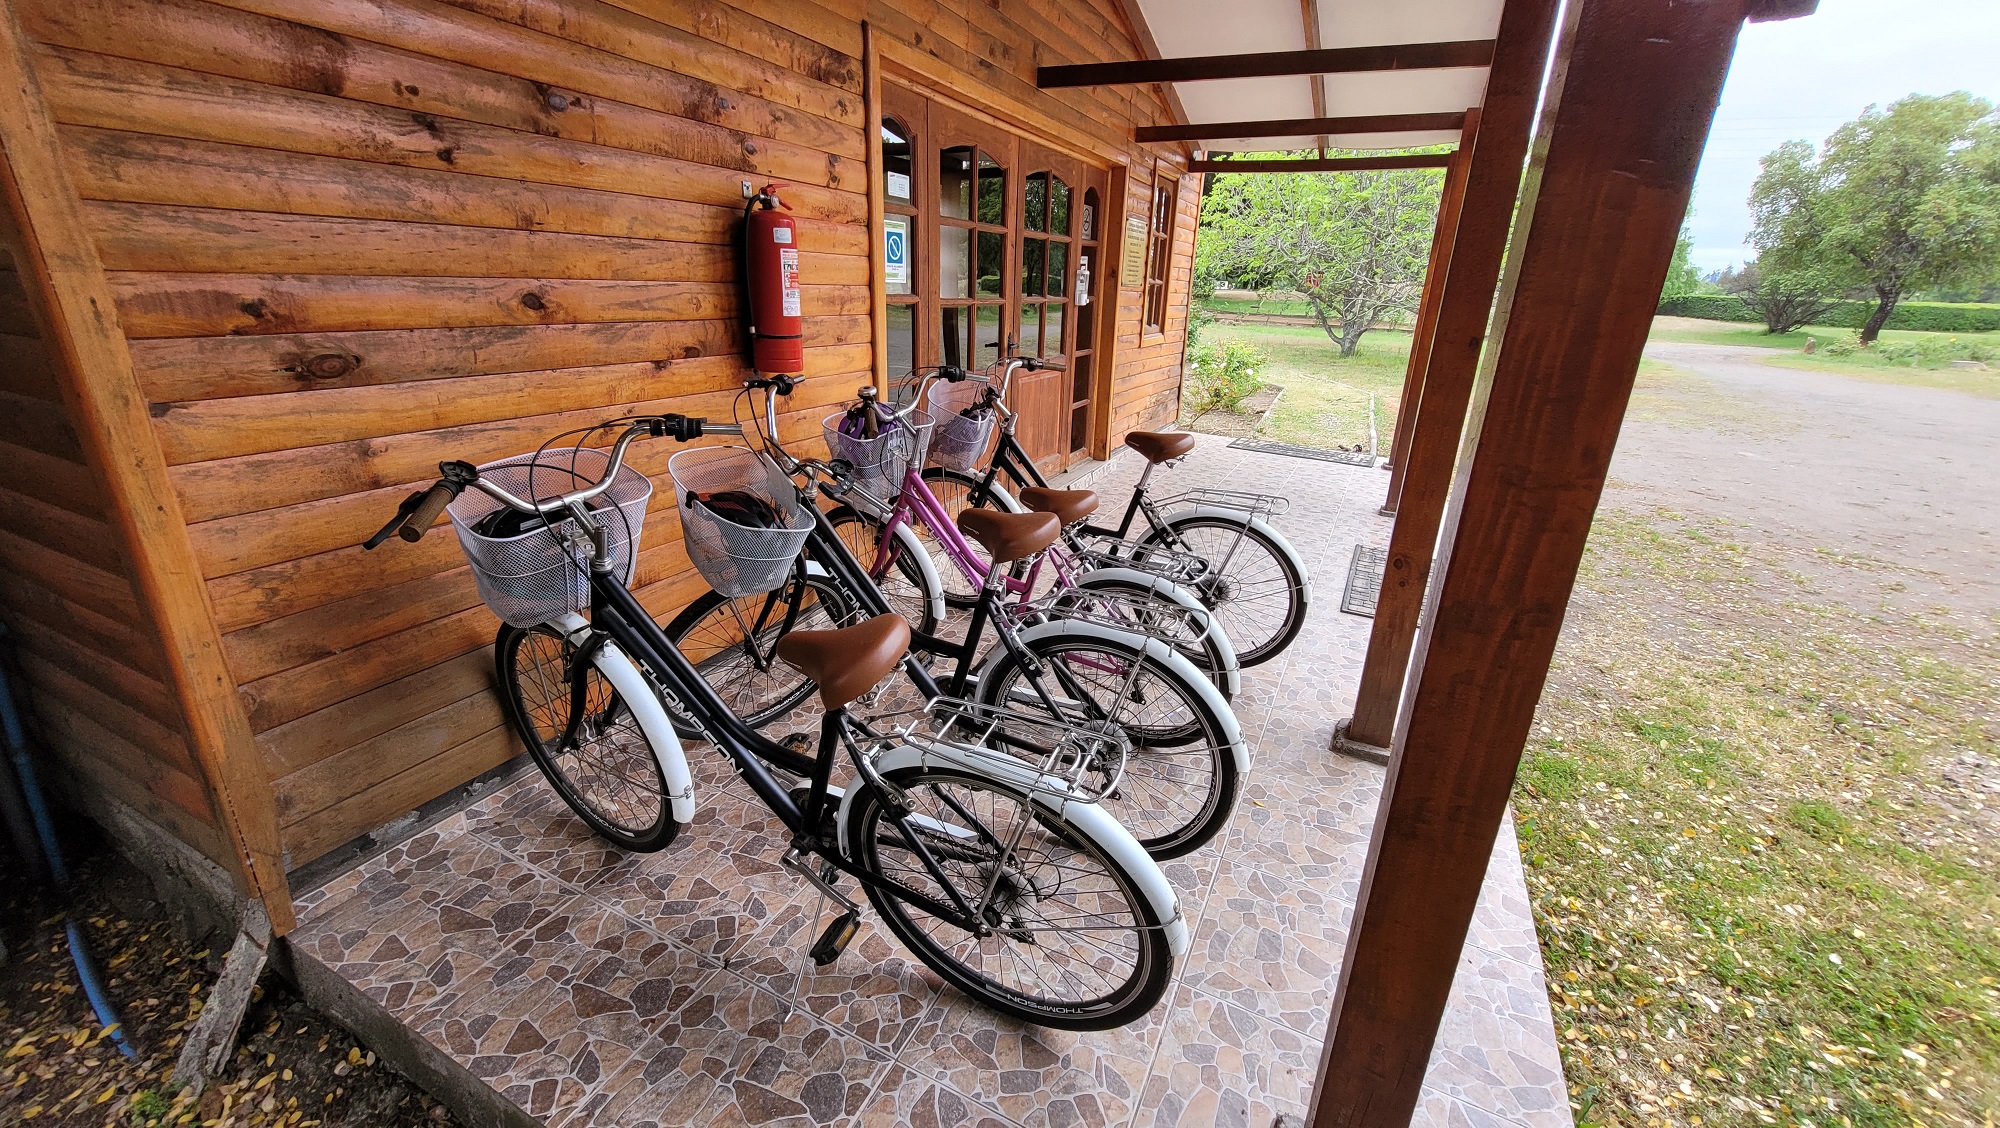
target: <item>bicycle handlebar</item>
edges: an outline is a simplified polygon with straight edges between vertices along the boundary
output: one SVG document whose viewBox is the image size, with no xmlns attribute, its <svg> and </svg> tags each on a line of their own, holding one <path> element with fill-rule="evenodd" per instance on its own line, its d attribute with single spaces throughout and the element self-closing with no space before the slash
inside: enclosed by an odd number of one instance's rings
<svg viewBox="0 0 2000 1128">
<path fill-rule="evenodd" d="M 468 487 L 475 488 L 509 508 L 528 514 L 545 514 L 578 505 L 606 491 L 622 467 L 627 448 L 637 437 L 670 437 L 685 443 L 709 434 L 741 435 L 744 429 L 736 424 L 712 424 L 701 418 L 671 414 L 634 420 L 614 443 L 604 475 L 594 484 L 547 501 L 526 500 L 481 478 L 476 467 L 460 460 L 439 463 L 441 478 L 426 490 L 414 492 L 405 498 L 390 521 L 363 543 L 364 549 L 373 550 L 393 533 L 408 542 L 417 542 L 432 528 L 441 512 Z"/>
</svg>

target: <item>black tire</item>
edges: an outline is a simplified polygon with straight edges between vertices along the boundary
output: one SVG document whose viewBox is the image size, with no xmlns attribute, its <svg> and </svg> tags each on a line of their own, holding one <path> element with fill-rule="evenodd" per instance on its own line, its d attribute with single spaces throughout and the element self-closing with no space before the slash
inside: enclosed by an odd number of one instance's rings
<svg viewBox="0 0 2000 1128">
<path fill-rule="evenodd" d="M 1131 746 L 1120 785 L 1100 804 L 1133 834 L 1153 857 L 1164 860 L 1182 856 L 1203 846 L 1221 832 L 1233 812 L 1242 782 L 1224 719 L 1201 693 L 1201 675 L 1183 661 L 1179 667 L 1154 661 L 1134 642 L 1080 635 L 1060 635 L 1031 640 L 1029 647 L 1046 669 L 1044 679 L 1071 724 L 1112 719 Z M 979 684 L 979 702 L 1036 714 L 1048 714 L 1011 653 L 1002 650 Z M 1114 701 L 1132 662 L 1141 664 L 1134 693 L 1126 701 Z M 1088 706 L 1076 699 L 1079 690 L 1091 697 Z"/>
<path fill-rule="evenodd" d="M 914 631 L 935 636 L 940 625 L 927 591 L 927 581 L 920 567 L 899 553 L 888 574 L 876 582 L 892 611 L 902 616 Z M 878 550 L 882 526 L 866 518 L 851 507 L 843 505 L 828 511 L 827 519 L 853 554 L 864 573 L 871 572 Z"/>
<path fill-rule="evenodd" d="M 579 652 L 561 633 L 545 625 L 526 629 L 503 625 L 495 639 L 497 672 L 513 726 L 548 781 L 571 809 L 601 837 L 629 851 L 648 852 L 664 849 L 679 832 L 653 746 L 614 687 L 593 665 L 578 662 Z"/>
<path fill-rule="evenodd" d="M 980 485 L 984 477 L 932 465 L 923 471 L 923 479 L 945 511 L 955 522 L 960 512 L 969 507 L 970 498 Z M 918 529 L 918 535 L 930 552 L 944 589 L 945 601 L 949 607 L 960 610 L 969 609 L 977 602 L 979 587 L 969 583 L 957 564 L 925 530 Z M 1019 513 L 1019 505 L 1010 508 L 1002 504 L 998 496 L 990 491 L 982 501 L 982 507 Z M 1024 574 L 1024 566 L 1017 564 L 1013 573 L 1018 577 Z"/>
<path fill-rule="evenodd" d="M 932 915 L 872 883 L 866 886 L 869 899 L 888 928 L 931 969 L 965 994 L 1008 1016 L 1041 1026 L 1077 1031 L 1109 1029 L 1129 1024 L 1154 1009 L 1168 990 L 1175 964 L 1161 918 L 1132 875 L 1086 835 L 1008 786 L 949 767 L 914 767 L 890 773 L 887 781 L 904 792 L 912 809 L 938 829 L 916 831 L 966 902 L 977 905 L 996 866 L 1014 900 L 989 910 L 988 921 L 1000 930 L 985 938 Z M 864 788 L 849 808 L 845 833 L 856 863 L 869 872 L 950 903 L 872 788 Z M 1034 812 L 1009 865 L 998 846 L 980 840 L 976 831 L 986 827 L 1000 844 L 1009 841 L 1026 811 Z M 1035 929 L 1033 923 L 1094 918 L 1092 930 Z M 1020 983 L 1031 965 L 1049 965 L 1056 975 L 1040 972 L 1034 990 Z M 1075 984 L 1065 999 L 1046 992 Z M 971 830 L 973 835 L 948 834 L 943 828 Z M 1011 923 L 1017 937 L 1004 934 Z"/>
<path fill-rule="evenodd" d="M 1228 567 L 1190 586 L 1215 615 L 1237 649 L 1238 661 L 1246 668 L 1261 664 L 1283 652 L 1297 636 L 1305 621 L 1309 594 L 1305 577 L 1295 560 L 1257 529 L 1224 517 L 1191 515 L 1167 521 L 1165 528 L 1150 531 L 1140 543 L 1170 547 L 1218 564 L 1227 558 Z M 1240 545 L 1235 544 L 1240 530 L 1243 536 Z"/>
<path fill-rule="evenodd" d="M 668 637 L 737 716 L 756 729 L 791 713 L 812 695 L 817 685 L 795 668 L 772 657 L 777 641 L 792 630 L 832 629 L 851 624 L 855 615 L 846 593 L 831 579 L 797 567 L 783 586 L 766 595 L 733 600 L 711 590 L 695 600 L 664 628 Z M 755 637 L 747 636 L 743 624 L 751 626 Z M 696 735 L 682 730 L 683 738 Z"/>
</svg>

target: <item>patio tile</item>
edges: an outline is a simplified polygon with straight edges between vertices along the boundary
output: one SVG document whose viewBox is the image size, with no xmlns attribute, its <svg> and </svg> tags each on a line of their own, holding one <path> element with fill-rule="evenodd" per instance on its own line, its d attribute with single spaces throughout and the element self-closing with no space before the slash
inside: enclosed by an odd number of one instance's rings
<svg viewBox="0 0 2000 1128">
<path fill-rule="evenodd" d="M 1428 1081 L 1444 1093 L 1478 1109 L 1504 1109 L 1525 1124 L 1565 1128 L 1571 1121 L 1545 984 L 1539 965 L 1524 965 L 1468 944 L 1460 958 L 1452 994 L 1433 1053 Z"/>
<path fill-rule="evenodd" d="M 1302 1115 L 1317 1067 L 1320 1041 L 1247 1009 L 1183 988 L 1172 1010 L 1132 1128 L 1196 1128 L 1227 1125 L 1270 1125 L 1278 1114 Z"/>
<path fill-rule="evenodd" d="M 1005 1019 L 954 993 L 943 995 L 898 1056 L 900 1063 L 944 1080 L 953 1090 L 990 1104 L 1023 1128 L 1068 1128 L 1073 1125 L 1114 1125 L 1126 1123 L 1137 1109 L 1142 1085 L 1167 1021 L 1164 1007 L 1127 1028 L 1084 1033 L 1048 1030 Z"/>
<path fill-rule="evenodd" d="M 1190 988 L 1316 1037 L 1321 1035 L 1343 955 L 1352 907 L 1314 885 L 1277 878 L 1248 865 L 1224 864 L 1185 965 L 1182 982 Z"/>
<path fill-rule="evenodd" d="M 889 1069 L 857 1119 L 860 1128 L 1016 1128 L 1014 1122 L 991 1106 L 959 1093 L 941 1080 L 917 1070 L 898 1064 Z"/>
</svg>

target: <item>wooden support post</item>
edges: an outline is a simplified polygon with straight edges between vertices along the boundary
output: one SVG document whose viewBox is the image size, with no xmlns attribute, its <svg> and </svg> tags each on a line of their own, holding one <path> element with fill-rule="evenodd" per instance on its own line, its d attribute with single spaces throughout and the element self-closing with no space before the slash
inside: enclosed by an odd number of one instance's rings
<svg viewBox="0 0 2000 1128">
<path fill-rule="evenodd" d="M 862 21 L 862 63 L 864 87 L 864 130 L 867 147 L 866 169 L 869 180 L 867 191 L 870 268 L 870 317 L 874 380 L 877 390 L 886 395 L 890 382 L 887 328 L 887 299 L 886 266 L 883 241 L 885 236 L 885 180 L 883 163 L 881 67 L 872 24 Z"/>
<path fill-rule="evenodd" d="M 1745 0 L 1570 0 L 1554 78 L 1499 302 L 1497 348 L 1481 372 L 1446 540 L 1434 612 L 1420 639 L 1417 673 L 1398 730 L 1312 1101 L 1314 1128 L 1406 1125 L 1416 1107 L 1438 1027 L 1554 648 L 1658 296 L 1745 10 Z"/>
<path fill-rule="evenodd" d="M 110 287 L 61 153 L 53 122 L 31 63 L 29 45 L 10 5 L 0 1 L 0 201 L 20 227 L 22 279 L 63 377 L 62 400 L 88 462 L 103 480 L 110 524 L 117 531 L 142 610 L 161 640 L 171 690 L 211 797 L 214 814 L 237 862 L 234 875 L 245 894 L 261 900 L 276 934 L 289 932 L 294 916 L 283 863 L 274 794 L 231 674 L 203 579 L 117 316 Z"/>
<path fill-rule="evenodd" d="M 1411 439 L 1397 463 L 1401 469 L 1396 516 L 1353 716 L 1343 730 L 1346 743 L 1385 749 L 1389 746 L 1474 376 L 1483 347 L 1555 23 L 1556 0 L 1508 0 L 1463 191 L 1460 219 L 1444 274 L 1420 398 L 1414 406 Z"/>
<path fill-rule="evenodd" d="M 1468 168 L 1476 147 L 1481 111 L 1475 108 L 1467 111 L 1459 145 L 1447 165 L 1424 286 L 1412 335 L 1410 354 L 1389 456 L 1390 483 L 1382 514 L 1393 516 L 1404 475 L 1409 445 L 1417 417 L 1424 380 L 1436 331 L 1437 319 L 1463 205 Z"/>
</svg>

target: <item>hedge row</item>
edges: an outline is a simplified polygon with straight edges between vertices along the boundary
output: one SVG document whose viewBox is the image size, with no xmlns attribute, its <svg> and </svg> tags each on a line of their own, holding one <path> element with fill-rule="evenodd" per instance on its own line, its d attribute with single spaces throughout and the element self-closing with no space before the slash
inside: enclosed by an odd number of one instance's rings
<svg viewBox="0 0 2000 1128">
<path fill-rule="evenodd" d="M 1904 302 L 1895 309 L 1885 327 L 1892 329 L 1943 332 L 1975 332 L 2000 331 L 2000 306 Z M 1736 295 L 1693 295 L 1661 302 L 1659 314 L 1731 322 L 1762 323 L 1762 317 L 1750 310 Z M 1860 329 L 1875 307 L 1873 302 L 1844 301 L 1814 324 L 1832 327 Z"/>
</svg>

